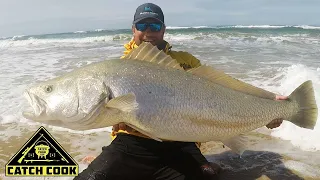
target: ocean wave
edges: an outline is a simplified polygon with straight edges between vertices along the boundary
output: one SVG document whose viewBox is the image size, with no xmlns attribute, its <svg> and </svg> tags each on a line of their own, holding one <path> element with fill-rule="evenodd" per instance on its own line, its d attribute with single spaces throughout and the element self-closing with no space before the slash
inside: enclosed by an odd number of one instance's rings
<svg viewBox="0 0 320 180">
<path fill-rule="evenodd" d="M 131 40 L 132 39 L 132 35 L 130 34 L 116 34 L 118 35 L 114 35 L 113 38 L 114 41 L 121 40 Z"/>
<path fill-rule="evenodd" d="M 226 26 L 227 29 L 228 27 L 231 28 L 251 28 L 266 29 L 272 29 L 279 28 L 290 27 L 288 26 L 271 25 L 246 25 L 248 26 L 244 25 L 237 25 L 233 26 Z"/>
<path fill-rule="evenodd" d="M 183 33 L 185 32 L 180 33 L 167 32 L 165 35 L 165 39 L 169 41 L 181 43 L 186 42 L 201 42 L 206 41 L 207 43 L 224 44 L 234 43 L 239 44 L 247 43 L 254 44 L 268 44 L 272 43 L 297 44 L 301 44 L 319 45 L 319 38 L 305 36 L 287 35 L 278 35 L 278 36 L 270 34 L 264 35 L 257 35 L 251 34 L 249 37 L 247 34 L 239 33 L 227 33 L 211 32 L 203 33 L 199 32 Z M 133 38 L 131 34 L 116 34 L 114 35 L 109 35 L 88 37 L 68 38 L 41 38 L 34 36 L 23 36 L 1 40 L 0 41 L 0 48 L 16 47 L 29 46 L 46 45 L 61 46 L 73 44 L 77 46 L 82 44 L 91 43 L 116 42 L 114 41 L 129 41 Z"/>
<path fill-rule="evenodd" d="M 96 29 L 93 31 L 98 32 L 105 31 L 105 29 Z"/>
<path fill-rule="evenodd" d="M 282 44 L 280 43 L 287 44 L 303 44 L 318 45 L 320 38 L 307 36 L 303 34 L 302 35 L 290 34 L 277 35 L 273 34 L 263 34 L 259 35 L 255 34 L 237 33 L 238 32 L 226 33 L 217 32 L 201 33 L 194 33 L 196 32 L 188 33 L 176 33 L 170 32 L 165 34 L 165 39 L 169 41 L 174 41 L 181 42 L 185 41 L 190 42 L 188 41 L 196 42 L 196 41 L 209 43 L 211 42 L 215 44 L 230 44 L 228 43 L 237 44 L 248 44 L 248 43 L 257 45 L 273 44 L 271 43 Z"/>
<path fill-rule="evenodd" d="M 306 30 L 320 30 L 320 26 L 304 25 L 236 25 L 214 26 L 206 26 L 167 26 L 166 29 L 173 32 L 179 32 L 180 29 L 182 33 L 189 32 L 201 32 L 203 31 L 215 33 L 216 32 L 224 32 L 222 30 L 239 29 L 243 32 L 244 28 L 249 30 L 254 29 L 275 29 L 274 33 L 277 29 L 286 28 L 290 31 L 295 28 L 302 31 L 305 30 L 304 32 L 309 32 Z M 100 36 L 105 35 L 127 34 L 131 34 L 131 29 L 116 29 L 112 30 L 102 29 L 91 30 L 85 31 L 81 30 L 73 32 L 60 33 L 52 34 L 28 35 L 16 35 L 12 37 L 0 37 L 0 40 L 10 39 L 13 40 L 24 40 L 29 38 L 27 37 L 33 37 L 36 39 L 48 38 L 49 39 L 55 38 L 64 37 L 76 38 L 81 36 L 84 37 Z M 282 31 L 280 32 L 284 33 L 287 31 Z"/>
<path fill-rule="evenodd" d="M 307 44 L 316 45 L 320 44 L 320 38 L 319 33 L 313 31 L 318 28 L 320 31 L 320 27 L 303 25 L 294 27 L 286 26 L 258 25 L 260 26 L 255 25 L 249 26 L 238 25 L 234 26 L 222 26 L 214 28 L 207 26 L 196 26 L 190 27 L 168 26 L 168 30 L 165 34 L 165 39 L 169 41 L 175 41 L 181 43 L 184 41 L 199 41 L 201 42 L 211 40 L 218 44 L 231 43 L 253 43 L 257 44 L 266 43 L 275 43 L 294 44 L 292 45 L 305 43 Z M 66 33 L 43 35 L 36 35 L 28 36 L 22 35 L 11 37 L 13 38 L 0 39 L 0 47 L 11 47 L 44 44 L 55 44 L 59 45 L 69 43 L 92 43 L 101 42 L 124 41 L 129 41 L 132 37 L 131 30 L 112 30 L 97 29 L 93 31 L 78 31 L 70 33 Z M 260 33 L 258 30 L 251 31 L 253 28 L 260 29 L 272 29 L 266 32 L 264 31 Z M 290 28 L 287 30 L 277 31 L 278 28 Z M 291 28 L 297 28 L 295 30 Z"/>
<path fill-rule="evenodd" d="M 189 26 L 191 27 L 185 26 L 167 26 L 166 29 L 194 29 L 207 28 L 211 28 L 208 26 Z"/>
<path fill-rule="evenodd" d="M 166 33 L 165 35 L 165 39 L 169 41 L 173 41 L 171 40 L 178 41 L 192 40 L 194 39 L 198 36 L 197 35 L 191 34 L 176 34 Z"/>
<path fill-rule="evenodd" d="M 317 29 L 318 30 L 319 29 L 320 31 L 320 27 L 318 26 L 312 26 L 306 25 L 303 25 L 299 26 L 293 26 L 293 27 L 305 29 Z"/>
<path fill-rule="evenodd" d="M 76 32 L 72 32 L 75 33 L 87 33 L 87 31 L 74 31 Z"/>
<path fill-rule="evenodd" d="M 16 47 L 32 45 L 38 46 L 37 45 L 51 44 L 56 45 L 70 44 L 74 44 L 93 43 L 105 42 L 120 41 L 124 40 L 124 41 L 132 39 L 132 35 L 126 34 L 119 34 L 115 35 L 97 36 L 92 37 L 74 38 L 64 38 L 66 39 L 59 38 L 43 39 L 39 39 L 36 37 L 28 37 L 19 41 L 17 38 L 13 39 L 9 39 L 1 40 L 0 43 L 0 48 Z"/>
<path fill-rule="evenodd" d="M 274 61 L 267 63 L 261 63 L 265 65 L 270 64 L 280 65 L 276 72 L 271 79 L 266 75 L 262 77 L 257 80 L 257 77 L 252 78 L 245 78 L 244 81 L 275 93 L 278 94 L 288 96 L 300 85 L 304 82 L 308 80 L 312 81 L 315 94 L 315 97 L 318 108 L 320 107 L 320 67 L 314 67 L 290 62 L 281 60 L 280 62 Z M 297 147 L 304 151 L 312 151 L 312 152 L 320 150 L 320 142 L 317 137 L 320 137 L 320 112 L 317 118 L 317 122 L 313 130 L 299 127 L 288 121 L 283 121 L 280 127 L 270 130 L 268 130 L 270 135 L 276 137 L 286 140 L 290 141 L 292 145 Z M 282 63 L 284 66 L 280 67 Z"/>
<path fill-rule="evenodd" d="M 245 29 L 243 28 L 254 29 L 272 29 L 289 28 L 296 28 L 301 29 L 312 30 L 312 29 L 316 30 L 320 29 L 320 26 L 303 25 L 235 25 L 233 26 L 218 26 L 218 28 L 240 28 Z"/>
<path fill-rule="evenodd" d="M 271 91 L 275 92 L 279 92 L 279 94 L 288 95 L 296 89 L 299 85 L 308 80 L 312 80 L 313 85 L 315 94 L 315 97 L 318 108 L 320 107 L 320 75 L 318 69 L 320 68 L 313 68 L 300 64 L 295 64 L 290 66 L 282 68 L 279 68 L 279 72 L 276 76 L 277 82 L 280 86 L 274 87 Z M 282 139 L 291 141 L 292 144 L 306 151 L 316 151 L 320 150 L 320 141 L 317 140 L 320 134 L 320 114 L 318 114 L 317 123 L 314 130 L 307 129 L 298 127 L 292 123 L 285 121 L 283 123 L 280 127 L 273 130 L 271 134 L 273 136 L 282 138 Z M 268 81 L 263 82 L 266 84 L 270 84 L 272 82 Z M 273 84 L 274 82 L 273 78 Z"/>
<path fill-rule="evenodd" d="M 8 40 L 0 41 L 0 48 L 15 47 L 23 46 L 36 45 L 52 44 L 56 45 L 70 43 L 76 44 L 81 43 L 100 42 L 112 41 L 114 37 L 110 36 L 103 36 L 101 37 L 89 37 L 83 38 L 65 39 L 41 39 L 31 38 L 26 40 L 22 40 L 16 41 Z"/>
<path fill-rule="evenodd" d="M 22 38 L 26 37 L 26 35 L 18 35 L 14 36 L 10 39 L 14 41 L 24 39 Z"/>
</svg>

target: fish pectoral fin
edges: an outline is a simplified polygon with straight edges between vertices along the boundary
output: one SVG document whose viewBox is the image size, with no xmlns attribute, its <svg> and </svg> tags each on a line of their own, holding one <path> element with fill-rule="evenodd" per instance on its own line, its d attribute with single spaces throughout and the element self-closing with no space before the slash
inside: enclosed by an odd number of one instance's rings
<svg viewBox="0 0 320 180">
<path fill-rule="evenodd" d="M 128 94 L 124 95 L 123 95 L 112 99 L 106 103 L 105 107 L 108 108 L 112 108 L 120 110 L 126 112 L 130 112 L 135 110 L 138 109 L 138 103 L 136 102 L 136 98 L 135 94 L 131 93 Z"/>
<path fill-rule="evenodd" d="M 162 142 L 162 140 L 151 134 L 147 132 L 146 132 L 143 130 L 131 124 L 125 123 L 126 125 L 132 128 L 145 135 L 157 141 Z"/>
<path fill-rule="evenodd" d="M 246 137 L 242 134 L 238 135 L 240 136 L 236 136 L 229 139 L 223 140 L 222 139 L 222 143 L 228 147 L 234 152 L 240 155 L 240 157 L 247 148 L 246 149 L 247 145 L 247 137 Z"/>
</svg>

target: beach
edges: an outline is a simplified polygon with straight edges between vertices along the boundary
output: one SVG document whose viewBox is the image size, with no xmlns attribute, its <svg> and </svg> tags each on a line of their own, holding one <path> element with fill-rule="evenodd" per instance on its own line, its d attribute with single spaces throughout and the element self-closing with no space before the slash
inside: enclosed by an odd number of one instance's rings
<svg viewBox="0 0 320 180">
<path fill-rule="evenodd" d="M 16 179 L 4 176 L 4 166 L 9 160 L 26 142 L 40 126 L 44 126 L 61 145 L 78 163 L 81 171 L 89 164 L 81 160 L 88 155 L 97 156 L 101 151 L 102 146 L 106 146 L 111 143 L 110 132 L 110 127 L 85 131 L 73 131 L 68 129 L 36 123 L 26 119 L 21 114 L 24 109 L 29 106 L 23 95 L 24 89 L 34 83 L 56 77 L 79 67 L 92 63 L 120 57 L 123 53 L 124 49 L 123 45 L 131 40 L 132 33 L 130 29 L 107 30 L 97 29 L 98 30 L 38 35 L 19 35 L 11 37 L 1 37 L 0 42 L 0 100 L 0 179 Z M 318 107 L 320 103 L 320 27 L 306 26 L 271 26 L 264 26 L 182 27 L 168 27 L 164 38 L 172 45 L 172 49 L 190 52 L 203 63 L 224 71 L 234 77 L 254 85 L 281 95 L 288 95 L 304 81 L 312 80 Z M 278 128 L 271 130 L 263 127 L 247 134 L 248 139 L 250 139 L 250 148 L 240 157 L 226 148 L 219 142 L 209 142 L 202 145 L 201 150 L 208 159 L 219 164 L 224 167 L 221 179 L 320 179 L 320 120 L 320 116 L 314 130 L 300 128 L 286 121 Z M 38 179 L 29 177 L 20 179 Z M 58 179 L 71 179 L 67 177 Z"/>
</svg>

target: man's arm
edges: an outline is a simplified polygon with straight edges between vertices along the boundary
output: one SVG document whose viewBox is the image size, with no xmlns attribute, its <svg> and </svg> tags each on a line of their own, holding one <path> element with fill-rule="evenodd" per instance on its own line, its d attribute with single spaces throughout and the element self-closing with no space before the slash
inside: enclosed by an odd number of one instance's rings
<svg viewBox="0 0 320 180">
<path fill-rule="evenodd" d="M 269 124 L 266 125 L 267 128 L 271 129 L 279 127 L 282 123 L 283 121 L 283 119 L 276 119 L 272 120 Z M 276 100 L 285 100 L 289 97 L 286 96 L 276 95 Z"/>
</svg>

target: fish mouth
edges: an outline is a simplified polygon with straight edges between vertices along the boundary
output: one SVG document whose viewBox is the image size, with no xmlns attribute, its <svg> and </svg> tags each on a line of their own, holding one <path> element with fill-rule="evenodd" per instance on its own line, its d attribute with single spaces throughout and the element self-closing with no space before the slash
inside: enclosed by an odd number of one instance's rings
<svg viewBox="0 0 320 180">
<path fill-rule="evenodd" d="M 27 91 L 24 92 L 24 97 L 26 98 L 28 102 L 31 107 L 31 108 L 23 112 L 23 116 L 28 119 L 35 119 L 37 117 L 41 116 L 46 109 L 46 104 L 42 99 L 35 95 Z"/>
</svg>

